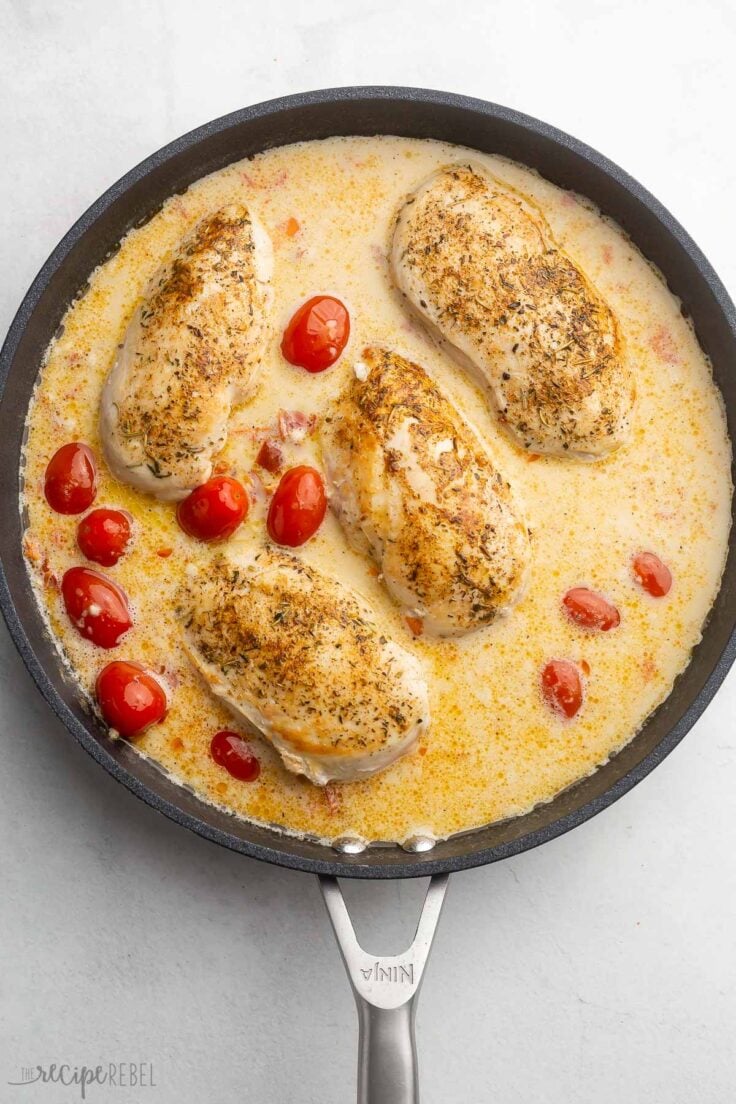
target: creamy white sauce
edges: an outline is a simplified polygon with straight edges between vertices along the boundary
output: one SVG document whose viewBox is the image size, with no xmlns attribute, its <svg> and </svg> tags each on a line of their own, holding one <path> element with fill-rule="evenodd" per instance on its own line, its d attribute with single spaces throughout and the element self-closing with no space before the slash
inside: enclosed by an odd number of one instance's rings
<svg viewBox="0 0 736 1104">
<path fill-rule="evenodd" d="M 88 292 L 68 311 L 63 333 L 49 350 L 29 418 L 26 470 L 27 545 L 41 604 L 83 692 L 90 694 L 97 671 L 113 656 L 138 660 L 161 674 L 172 697 L 169 716 L 139 741 L 139 749 L 204 798 L 248 818 L 328 839 L 353 834 L 368 839 L 402 839 L 427 833 L 441 837 L 526 811 L 592 771 L 631 739 L 686 665 L 719 586 L 730 523 L 730 447 L 719 393 L 690 326 L 663 281 L 622 233 L 586 201 L 507 161 L 435 142 L 381 137 L 336 139 L 275 149 L 202 179 L 123 241 L 120 250 L 92 275 Z M 67 440 L 84 439 L 101 456 L 96 418 L 103 381 L 148 278 L 200 217 L 233 200 L 250 203 L 274 242 L 274 327 L 256 396 L 235 414 L 222 463 L 243 480 L 253 466 L 264 428 L 273 423 L 280 407 L 322 415 L 353 372 L 360 374 L 363 346 L 382 342 L 421 364 L 436 378 L 484 439 L 522 500 L 533 534 L 533 565 L 525 596 L 511 614 L 478 634 L 459 640 L 414 639 L 367 558 L 351 551 L 334 517 L 300 553 L 309 561 L 344 578 L 370 601 L 387 630 L 420 657 L 429 676 L 433 724 L 416 751 L 371 780 L 321 790 L 287 773 L 272 748 L 256 740 L 263 773 L 254 784 L 238 783 L 212 762 L 207 751 L 214 731 L 234 724 L 224 708 L 211 697 L 186 659 L 171 607 L 181 575 L 205 568 L 211 551 L 178 530 L 172 509 L 114 481 L 101 462 L 97 505 L 126 508 L 136 520 L 132 550 L 108 574 L 127 590 L 135 610 L 135 626 L 114 652 L 102 652 L 80 637 L 65 616 L 58 592 L 49 580 L 83 558 L 74 544 L 77 520 L 51 513 L 42 494 L 43 470 L 54 451 Z M 437 167 L 471 157 L 540 204 L 559 242 L 605 295 L 619 317 L 638 380 L 632 443 L 605 462 L 592 465 L 553 459 L 530 460 L 499 431 L 487 404 L 466 373 L 437 348 L 391 290 L 386 259 L 393 218 L 402 198 Z M 315 377 L 285 363 L 279 352 L 280 333 L 299 303 L 317 293 L 334 294 L 349 306 L 352 329 L 349 347 L 335 367 Z M 553 656 L 589 664 L 584 708 L 573 722 L 562 722 L 545 707 L 538 690 L 540 669 Z M 615 602 L 623 616 L 619 630 L 589 635 L 560 615 L 560 597 L 575 584 L 598 588 Z M 669 563 L 675 582 L 667 599 L 653 600 L 633 583 L 630 556 L 651 549 Z M 236 539 L 251 545 L 264 539 L 265 496 L 261 495 Z M 315 435 L 286 445 L 287 462 L 323 463 Z M 275 480 L 259 471 L 268 488 Z"/>
</svg>

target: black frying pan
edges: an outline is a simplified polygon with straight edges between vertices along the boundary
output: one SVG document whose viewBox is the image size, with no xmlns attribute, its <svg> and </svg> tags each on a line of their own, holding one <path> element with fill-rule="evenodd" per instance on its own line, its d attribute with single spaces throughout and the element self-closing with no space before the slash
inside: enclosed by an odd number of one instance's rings
<svg viewBox="0 0 736 1104">
<path fill-rule="evenodd" d="M 26 413 L 41 359 L 69 303 L 129 229 L 148 220 L 171 194 L 184 191 L 193 181 L 233 161 L 274 146 L 335 135 L 388 134 L 439 139 L 510 157 L 535 169 L 556 184 L 587 196 L 624 228 L 646 257 L 659 267 L 693 323 L 725 401 L 731 438 L 736 439 L 736 310 L 710 264 L 684 230 L 644 188 L 597 152 L 550 126 L 496 105 L 442 92 L 401 88 L 347 88 L 296 95 L 248 108 L 201 127 L 148 158 L 109 189 L 63 238 L 36 278 L 17 313 L 0 356 L 0 491 L 6 507 L 0 532 L 0 605 L 16 645 L 45 699 L 85 749 L 132 792 L 175 821 L 209 839 L 254 858 L 322 875 L 330 912 L 354 978 L 364 1030 L 362 1100 L 409 1101 L 415 1074 L 407 1048 L 409 1032 L 400 1038 L 395 1022 L 399 1013 L 410 1022 L 423 956 L 417 943 L 413 957 L 359 963 L 336 891 L 335 876 L 384 878 L 438 875 L 502 859 L 558 836 L 604 809 L 642 779 L 676 746 L 707 706 L 736 656 L 736 538 L 733 533 L 723 582 L 701 642 L 672 692 L 632 742 L 602 768 L 549 803 L 521 817 L 452 838 L 423 853 L 412 853 L 392 844 L 350 854 L 233 819 L 179 787 L 123 743 L 110 741 L 102 727 L 82 708 L 76 688 L 64 674 L 53 643 L 49 640 L 31 589 L 22 556 L 23 521 L 16 506 L 20 482 L 19 463 Z M 437 879 L 430 891 L 427 914 L 438 913 L 444 879 Z M 377 1071 L 371 1067 L 375 1037 L 390 1045 Z M 420 926 L 425 956 L 432 932 Z M 388 1075 L 381 1086 L 375 1083 L 376 1071 Z"/>
</svg>

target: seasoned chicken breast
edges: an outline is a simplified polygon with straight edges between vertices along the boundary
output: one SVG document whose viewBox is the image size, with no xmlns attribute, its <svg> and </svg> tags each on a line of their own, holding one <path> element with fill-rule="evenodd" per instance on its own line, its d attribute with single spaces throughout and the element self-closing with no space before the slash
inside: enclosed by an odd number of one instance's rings
<svg viewBox="0 0 736 1104">
<path fill-rule="evenodd" d="M 211 475 L 213 459 L 225 444 L 230 406 L 247 398 L 260 358 L 267 328 L 272 262 L 271 241 L 247 207 L 229 205 L 202 220 L 182 243 L 174 256 L 154 277 L 130 323 L 118 357 L 107 378 L 102 395 L 100 427 L 106 458 L 115 477 L 165 501 L 181 499 Z"/>
<path fill-rule="evenodd" d="M 522 592 L 530 559 L 529 533 L 506 481 L 468 424 L 421 367 L 381 348 L 367 348 L 355 369 L 355 376 L 326 421 L 323 443 L 325 465 L 332 488 L 331 502 L 353 546 L 373 553 L 391 595 L 414 616 L 422 618 L 425 631 L 450 636 L 479 628 L 513 605 Z"/>
<path fill-rule="evenodd" d="M 390 259 L 395 283 L 416 311 L 448 344 L 458 360 L 470 368 L 488 392 L 502 422 L 525 450 L 595 461 L 621 446 L 629 434 L 635 389 L 615 315 L 573 261 L 557 245 L 542 211 L 508 186 L 470 166 L 454 166 L 435 173 L 408 200 L 398 216 Z"/>
<path fill-rule="evenodd" d="M 250 559 L 219 555 L 188 583 L 180 606 L 188 655 L 212 691 L 224 700 L 241 719 L 268 738 L 280 754 L 286 767 L 318 784 L 359 779 L 379 771 L 407 752 L 430 723 L 427 685 L 419 660 L 379 631 L 364 600 L 335 579 L 318 572 L 296 557 L 269 547 Z"/>
</svg>

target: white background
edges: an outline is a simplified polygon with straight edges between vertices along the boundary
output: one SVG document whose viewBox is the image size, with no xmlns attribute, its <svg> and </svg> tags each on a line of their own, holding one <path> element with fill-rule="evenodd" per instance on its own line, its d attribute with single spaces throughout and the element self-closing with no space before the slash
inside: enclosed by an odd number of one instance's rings
<svg viewBox="0 0 736 1104">
<path fill-rule="evenodd" d="M 5 330 L 29 282 L 59 237 L 101 191 L 149 152 L 207 119 L 269 97 L 320 86 L 369 83 L 421 85 L 469 93 L 530 112 L 597 146 L 648 186 L 690 230 L 733 292 L 736 287 L 734 236 L 736 7 L 728 0 L 692 3 L 577 0 L 445 3 L 429 0 L 167 2 L 0 0 L 1 233 L 0 324 Z M 250 862 L 189 835 L 139 803 L 86 758 L 42 703 L 3 629 L 0 633 L 0 884 L 1 1100 L 70 1104 L 78 1095 L 46 1086 L 7 1089 L 23 1064 L 152 1060 L 158 1087 L 142 1091 L 90 1090 L 90 1100 L 123 1104 L 343 1104 L 354 1097 L 355 1025 L 352 1001 L 314 879 Z M 639 788 L 593 822 L 531 854 L 454 878 L 418 1013 L 424 1104 L 619 1104 L 724 1104 L 735 1099 L 736 677 L 732 677 L 682 746 Z M 348 892 L 375 950 L 395 949 L 410 927 L 420 884 L 349 885 Z"/>
</svg>

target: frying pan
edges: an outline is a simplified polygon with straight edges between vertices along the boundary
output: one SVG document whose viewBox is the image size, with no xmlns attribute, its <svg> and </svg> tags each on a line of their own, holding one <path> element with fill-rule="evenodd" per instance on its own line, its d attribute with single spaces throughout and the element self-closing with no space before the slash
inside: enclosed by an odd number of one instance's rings
<svg viewBox="0 0 736 1104">
<path fill-rule="evenodd" d="M 627 232 L 646 257 L 660 269 L 694 325 L 724 399 L 731 438 L 736 440 L 736 311 L 707 259 L 667 210 L 631 177 L 592 149 L 548 125 L 498 105 L 437 91 L 386 86 L 317 91 L 261 103 L 208 123 L 147 158 L 98 199 L 64 237 L 36 277 L 14 319 L 0 357 L 0 492 L 5 508 L 0 535 L 0 605 L 15 644 L 42 694 L 82 747 L 114 777 L 151 806 L 188 829 L 247 856 L 320 876 L 324 896 L 356 997 L 360 1023 L 359 1100 L 366 1104 L 410 1104 L 418 1099 L 413 1023 L 416 998 L 450 872 L 500 860 L 553 839 L 601 811 L 643 779 L 679 742 L 708 705 L 736 656 L 736 536 L 732 533 L 722 585 L 701 640 L 671 693 L 628 746 L 592 775 L 526 815 L 435 843 L 418 838 L 405 845 L 363 845 L 346 839 L 331 848 L 314 840 L 294 838 L 230 817 L 178 786 L 126 744 L 112 741 L 84 707 L 45 629 L 22 558 L 23 519 L 16 505 L 23 475 L 18 469 L 26 414 L 43 355 L 68 305 L 128 231 L 152 218 L 167 198 L 228 163 L 282 144 L 337 135 L 389 134 L 442 140 L 509 157 L 533 168 L 555 184 L 586 195 Z M 406 954 L 390 957 L 369 955 L 358 944 L 336 879 L 340 876 L 367 878 L 431 877 L 415 940 Z"/>
</svg>

